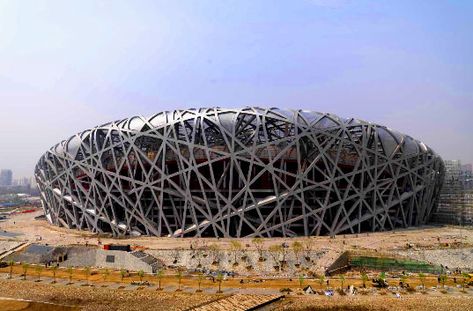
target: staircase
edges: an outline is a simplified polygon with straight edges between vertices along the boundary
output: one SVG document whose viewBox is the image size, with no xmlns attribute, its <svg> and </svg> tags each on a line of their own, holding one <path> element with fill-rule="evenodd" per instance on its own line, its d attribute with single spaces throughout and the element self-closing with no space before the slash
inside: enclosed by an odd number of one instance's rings
<svg viewBox="0 0 473 311">
<path fill-rule="evenodd" d="M 152 272 L 155 273 L 161 268 L 164 266 L 163 262 L 157 258 L 153 256 L 142 251 L 134 251 L 130 253 L 130 254 L 147 264 L 152 267 Z"/>
<path fill-rule="evenodd" d="M 189 310 L 202 311 L 227 311 L 231 310 L 238 311 L 255 310 L 262 307 L 281 299 L 284 295 L 261 295 L 241 294 L 237 294 L 217 300 L 191 309 Z"/>
</svg>

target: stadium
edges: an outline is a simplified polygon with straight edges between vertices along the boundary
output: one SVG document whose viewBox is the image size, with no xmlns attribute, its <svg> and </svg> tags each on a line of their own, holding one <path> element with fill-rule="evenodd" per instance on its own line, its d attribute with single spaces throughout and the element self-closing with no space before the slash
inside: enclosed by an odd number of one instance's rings
<svg viewBox="0 0 473 311">
<path fill-rule="evenodd" d="M 40 159 L 35 169 L 35 176 L 41 191 L 41 198 L 47 220 L 55 225 L 101 233 L 110 233 L 114 236 L 143 235 L 178 237 L 284 237 L 354 233 L 389 230 L 425 224 L 436 207 L 444 173 L 442 158 L 422 142 L 383 126 L 352 118 L 341 118 L 333 114 L 299 110 L 284 110 L 273 108 L 246 107 L 241 109 L 209 108 L 168 111 L 146 118 L 137 116 L 101 125 L 77 134 L 51 148 Z"/>
</svg>

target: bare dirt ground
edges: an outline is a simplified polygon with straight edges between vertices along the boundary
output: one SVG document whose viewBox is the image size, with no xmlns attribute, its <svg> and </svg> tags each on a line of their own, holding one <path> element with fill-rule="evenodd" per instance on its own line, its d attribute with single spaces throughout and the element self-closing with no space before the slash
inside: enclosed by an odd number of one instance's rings
<svg viewBox="0 0 473 311">
<path fill-rule="evenodd" d="M 74 287 L 56 284 L 57 285 L 44 284 L 27 281 L 5 280 L 0 280 L 1 296 L 6 297 L 20 299 L 27 299 L 42 302 L 47 302 L 72 306 L 80 307 L 80 310 L 137 310 L 186 310 L 198 305 L 212 301 L 220 297 L 216 295 L 203 294 L 169 293 L 149 290 L 145 289 L 141 290 L 129 291 L 96 287 Z"/>
<path fill-rule="evenodd" d="M 45 303 L 30 301 L 19 299 L 19 300 L 11 298 L 0 298 L 0 310 L 5 311 L 65 311 L 79 311 L 80 307 L 60 305 L 60 304 Z"/>
<path fill-rule="evenodd" d="M 372 311 L 399 311 L 403 310 L 430 311 L 442 311 L 459 310 L 468 311 L 473 310 L 473 297 L 461 297 L 429 296 L 423 295 L 421 296 L 404 296 L 400 298 L 381 296 L 365 296 L 343 297 L 338 297 L 338 299 L 331 299 L 319 296 L 311 297 L 303 296 L 286 298 L 275 306 L 273 310 L 281 311 L 285 310 L 290 311 Z"/>
<path fill-rule="evenodd" d="M 73 281 L 76 285 L 67 285 L 59 281 L 53 285 L 44 275 L 41 282 L 34 282 L 34 276 L 25 281 L 18 279 L 0 279 L 0 287 L 3 298 L 24 299 L 35 301 L 37 305 L 20 301 L 3 301 L 0 297 L 0 310 L 53 310 L 57 311 L 94 310 L 187 310 L 227 297 L 221 294 L 195 293 L 196 283 L 187 278 L 183 280 L 182 287 L 193 287 L 193 292 L 157 291 L 155 287 L 137 287 L 131 289 L 125 285 L 130 279 L 124 279 L 122 286 L 104 288 L 98 275 L 91 276 L 89 282 L 90 286 L 79 285 L 80 281 L 85 276 L 77 274 Z M 429 289 L 436 281 L 430 277 L 426 281 L 426 294 L 419 291 L 409 293 L 401 291 L 401 298 L 395 298 L 393 292 L 387 291 L 373 291 L 370 287 L 368 295 L 340 296 L 337 292 L 333 298 L 320 295 L 307 295 L 293 294 L 288 296 L 281 301 L 269 305 L 266 310 L 292 310 L 296 311 L 321 310 L 371 311 L 378 310 L 473 310 L 473 295 L 469 289 L 465 293 L 454 287 L 451 279 L 447 285 L 448 293 L 443 293 Z M 261 286 L 279 288 L 289 283 L 295 292 L 299 292 L 297 283 L 286 280 L 274 280 Z M 163 287 L 176 286 L 177 280 L 168 277 L 163 280 Z M 326 285 L 320 285 L 315 281 L 306 281 L 315 289 L 323 289 Z M 353 284 L 361 287 L 361 282 L 353 279 L 348 278 L 345 283 Z M 223 287 L 236 286 L 236 282 L 225 281 Z M 341 286 L 337 280 L 331 279 L 331 286 L 336 287 Z M 45 306 L 37 302 L 56 304 L 48 308 L 39 308 Z M 261 284 L 248 284 L 248 289 Z M 411 285 L 415 287 L 415 279 L 410 279 Z M 209 286 L 213 284 L 209 282 L 201 286 Z M 19 308 L 29 304 L 29 308 Z M 256 294 L 256 287 L 251 292 Z M 115 281 L 120 282 L 115 275 Z M 57 274 L 62 277 L 66 275 Z"/>
<path fill-rule="evenodd" d="M 313 252 L 322 254 L 310 268 L 314 273 L 323 273 L 345 250 L 366 250 L 395 255 L 402 255 L 411 258 L 449 267 L 451 269 L 460 268 L 467 271 L 473 271 L 473 227 L 437 226 L 427 226 L 419 228 L 401 229 L 397 231 L 342 235 L 331 238 L 326 236 L 305 238 L 279 238 L 263 239 L 263 248 L 268 250 L 271 245 L 285 243 L 289 245 L 296 241 L 311 240 L 313 247 Z M 19 235 L 15 237 L 4 237 L 0 236 L 0 240 L 12 240 L 33 243 L 40 243 L 52 245 L 96 245 L 112 243 L 129 244 L 135 247 L 146 249 L 152 254 L 161 258 L 168 265 L 172 265 L 172 250 L 181 250 L 180 259 L 177 265 L 188 268 L 195 268 L 198 261 L 189 259 L 182 250 L 190 250 L 191 246 L 216 244 L 222 250 L 231 250 L 231 239 L 225 238 L 183 238 L 149 237 L 125 238 L 117 239 L 100 236 L 89 232 L 62 228 L 51 225 L 45 220 L 34 220 L 35 217 L 42 214 L 42 210 L 38 208 L 37 212 L 15 215 L 0 224 L 0 230 Z M 245 263 L 233 268 L 226 259 L 226 265 L 219 267 L 228 270 L 235 270 L 240 274 L 287 277 L 295 277 L 304 272 L 294 268 L 294 256 L 289 252 L 290 269 L 282 273 L 276 273 L 269 262 L 255 264 L 253 259 L 253 268 L 250 272 L 245 270 Z M 254 245 L 250 238 L 239 239 L 252 260 L 251 254 L 257 254 Z"/>
<path fill-rule="evenodd" d="M 122 278 L 119 271 L 110 271 L 105 280 L 101 269 L 92 269 L 91 275 L 87 275 L 84 269 L 73 269 L 71 276 L 66 269 L 61 268 L 56 271 L 56 279 L 70 280 L 75 283 L 88 281 L 94 284 L 115 283 L 125 286 L 133 282 L 146 281 L 157 287 L 158 281 L 156 276 L 147 274 L 140 278 L 137 273 L 133 273 L 129 276 Z M 301 286 L 298 279 L 281 278 L 234 277 L 222 281 L 222 289 L 245 290 L 266 289 L 273 293 L 277 293 L 283 288 L 289 288 L 295 292 L 299 291 Z M 341 286 L 341 280 L 337 275 L 331 278 L 327 277 L 321 285 L 319 279 L 303 279 L 303 287 L 309 285 L 317 290 L 323 290 L 327 288 L 337 288 Z M 179 282 L 174 271 L 167 271 L 161 279 L 161 284 L 164 289 L 173 289 L 177 288 Z M 198 278 L 192 274 L 183 274 L 181 281 L 181 286 L 190 292 L 195 292 L 198 288 Z M 358 273 L 355 272 L 351 273 L 347 273 L 344 280 L 344 287 L 351 285 L 361 288 L 363 283 Z M 453 291 L 453 293 L 460 293 L 460 289 L 454 288 L 460 284 L 461 277 L 457 276 L 457 283 L 454 283 L 453 276 L 449 276 L 444 285 Z M 219 284 L 215 281 L 208 277 L 201 281 L 201 288 L 213 289 L 212 292 L 216 292 Z M 406 277 L 406 282 L 412 287 L 417 287 L 421 285 L 421 281 L 416 274 Z M 425 276 L 424 287 L 429 288 L 439 285 L 437 281 L 437 276 Z M 28 279 L 36 280 L 39 277 L 34 265 L 29 265 L 27 272 Z M 19 278 L 24 272 L 23 267 L 18 264 L 12 267 L 13 275 Z M 40 278 L 53 278 L 53 270 L 49 269 L 42 269 Z M 390 285 L 397 285 L 400 278 L 388 275 L 387 281 Z M 0 273 L 9 274 L 10 267 L 0 268 Z M 366 285 L 371 289 L 371 283 L 369 280 Z M 373 278 L 378 275 L 374 273 L 369 276 Z M 330 281 L 327 287 L 326 280 Z"/>
<path fill-rule="evenodd" d="M 91 276 L 86 276 L 85 270 L 75 269 L 72 275 L 73 282 L 78 283 L 88 279 L 95 287 L 70 286 L 31 281 L 35 274 L 33 266 L 28 273 L 30 281 L 20 281 L 18 276 L 23 273 L 21 265 L 17 265 L 12 268 L 17 280 L 0 279 L 0 288 L 4 297 L 28 299 L 82 307 L 87 310 L 182 310 L 214 300 L 218 297 L 215 293 L 218 285 L 214 280 L 207 278 L 202 281 L 201 287 L 208 289 L 203 293 L 195 293 L 199 285 L 195 274 L 184 273 L 181 283 L 184 292 L 174 292 L 179 285 L 175 270 L 167 270 L 162 282 L 165 292 L 156 291 L 157 278 L 146 274 L 142 280 L 148 281 L 154 285 L 141 290 L 129 289 L 131 282 L 140 280 L 136 272 L 122 279 L 118 271 L 112 271 L 105 281 L 118 285 L 114 287 L 102 287 L 104 280 L 100 269 L 95 269 Z M 290 288 L 294 293 L 270 308 L 280 310 L 456 310 L 473 310 L 472 289 L 463 294 L 451 275 L 446 284 L 448 290 L 446 294 L 431 288 L 438 285 L 437 276 L 427 276 L 425 284 L 428 289 L 426 294 L 422 294 L 418 291 L 413 294 L 402 293 L 402 298 L 393 298 L 393 290 L 384 295 L 377 292 L 366 295 L 325 297 L 321 295 L 298 295 L 301 287 L 297 278 L 280 275 L 255 274 L 247 276 L 237 276 L 221 282 L 225 293 L 278 293 L 283 288 Z M 322 268 L 328 267 L 344 250 L 369 250 L 382 253 L 403 254 L 440 264 L 461 262 L 462 267 L 473 269 L 473 258 L 470 251 L 473 247 L 473 228 L 464 228 L 451 226 L 437 227 L 431 226 L 386 232 L 357 234 L 334 237 L 288 238 L 263 239 L 265 250 L 272 245 L 310 239 L 313 243 L 313 251 L 322 250 L 327 252 L 316 264 Z M 197 243 L 217 244 L 222 249 L 231 250 L 231 239 L 219 239 L 147 237 L 116 239 L 98 236 L 89 232 L 60 228 L 50 225 L 44 220 L 34 220 L 35 216 L 42 215 L 42 210 L 31 213 L 14 215 L 6 221 L 0 223 L 0 231 L 19 234 L 18 236 L 0 236 L 0 240 L 5 240 L 56 245 L 97 245 L 110 243 L 119 244 L 130 244 L 136 247 L 153 250 L 189 249 Z M 359 273 L 348 273 L 344 282 L 344 287 L 351 285 L 362 287 Z M 326 283 L 322 284 L 316 279 L 305 278 L 303 286 L 310 285 L 318 291 L 327 288 Z M 418 287 L 422 282 L 413 274 L 407 280 L 411 287 Z M 254 246 L 250 239 L 239 239 L 245 249 L 255 251 Z M 341 281 L 337 276 L 329 279 L 331 289 L 340 287 Z M 69 275 L 65 269 L 59 269 L 56 277 L 68 281 Z M 399 279 L 389 273 L 388 281 L 390 285 L 398 285 Z M 52 277 L 52 271 L 44 269 L 41 277 Z M 4 275 L 9 272 L 9 267 L 0 269 Z"/>
<path fill-rule="evenodd" d="M 448 226 L 426 226 L 407 229 L 400 229 L 396 231 L 343 235 L 332 238 L 324 236 L 320 237 L 310 237 L 314 242 L 315 249 L 323 249 L 327 248 L 339 251 L 350 249 L 361 249 L 381 251 L 406 250 L 408 243 L 419 249 L 431 249 L 473 246 L 473 228 Z M 99 237 L 89 232 L 62 228 L 50 225 L 46 220 L 35 220 L 34 217 L 41 215 L 43 211 L 39 209 L 35 212 L 15 215 L 0 224 L 0 230 L 21 234 L 16 238 L 23 241 L 47 243 L 53 245 L 61 245 L 82 244 L 95 245 L 109 243 L 119 243 L 145 246 L 150 249 L 189 249 L 195 241 L 218 244 L 223 249 L 230 249 L 230 239 L 222 238 L 218 239 L 212 238 L 183 238 L 149 237 L 127 238 L 119 239 Z M 308 239 L 304 237 L 300 238 L 278 238 L 264 239 L 264 247 L 285 242 L 290 243 L 294 241 Z M 252 249 L 251 239 L 243 237 L 240 241 Z"/>
</svg>

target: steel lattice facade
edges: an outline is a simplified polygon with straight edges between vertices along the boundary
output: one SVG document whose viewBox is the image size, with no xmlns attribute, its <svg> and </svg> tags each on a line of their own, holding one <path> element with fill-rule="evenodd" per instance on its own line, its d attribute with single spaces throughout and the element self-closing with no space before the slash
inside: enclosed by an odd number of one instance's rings
<svg viewBox="0 0 473 311">
<path fill-rule="evenodd" d="M 185 236 L 262 237 L 336 234 L 386 230 L 423 224 L 427 222 L 436 205 L 444 171 L 442 159 L 423 143 L 386 127 L 355 119 L 344 119 L 331 114 L 297 110 L 267 109 L 248 107 L 242 109 L 208 108 L 170 111 L 159 113 L 149 118 L 135 117 L 102 125 L 78 134 L 56 145 L 41 157 L 35 171 L 47 219 L 56 225 L 99 232 L 110 232 L 115 236 L 128 235 Z"/>
</svg>

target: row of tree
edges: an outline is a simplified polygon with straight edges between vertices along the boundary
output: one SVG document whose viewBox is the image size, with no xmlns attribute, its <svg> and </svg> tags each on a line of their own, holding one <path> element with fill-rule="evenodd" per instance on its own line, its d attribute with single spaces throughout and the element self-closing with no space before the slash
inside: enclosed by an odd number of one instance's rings
<svg viewBox="0 0 473 311">
<path fill-rule="evenodd" d="M 31 266 L 27 263 L 22 263 L 21 265 L 23 273 L 22 276 L 25 281 L 30 268 L 32 267 L 36 273 L 37 277 L 37 281 L 41 281 L 41 277 L 44 267 L 41 265 L 37 265 Z M 164 270 L 160 268 L 154 275 L 158 282 L 158 290 L 162 290 L 162 281 L 164 277 Z M 471 277 L 468 273 L 462 273 L 460 276 L 460 281 L 463 292 Z M 385 272 L 381 272 L 377 278 L 372 281 L 382 285 L 387 284 L 387 277 Z M 175 276 L 178 282 L 178 287 L 177 291 L 181 291 L 181 286 L 183 275 L 182 269 L 178 269 Z M 408 275 L 402 274 L 399 278 L 399 285 L 403 287 L 408 286 Z M 85 281 L 89 284 L 89 279 L 93 272 L 92 268 L 88 266 L 84 268 Z M 445 274 L 438 275 L 438 281 L 442 286 L 443 289 L 449 277 Z M 214 280 L 216 280 L 218 285 L 218 292 L 221 292 L 221 287 L 223 279 L 223 274 L 219 272 Z M 369 279 L 367 273 L 362 271 L 360 274 L 360 278 L 362 281 L 363 287 L 366 288 L 366 284 Z M 71 284 L 75 268 L 68 266 L 66 270 L 69 280 L 69 284 Z M 326 283 L 327 288 L 329 285 L 329 280 L 323 275 L 319 275 L 318 280 L 321 287 Z M 204 273 L 198 273 L 197 277 L 198 285 L 198 292 L 201 292 L 201 284 L 205 277 Z M 101 272 L 103 281 L 106 282 L 111 273 L 109 269 L 102 269 Z M 424 273 L 418 273 L 417 277 L 421 284 L 424 291 L 426 276 Z M 52 273 L 53 277 L 53 283 L 56 283 L 56 278 L 58 266 L 54 265 L 48 268 Z M 125 277 L 130 275 L 128 271 L 124 269 L 120 269 L 121 280 L 123 283 Z M 8 264 L 10 268 L 9 273 L 9 278 L 12 279 L 13 269 L 15 262 L 9 260 Z M 341 274 L 338 277 L 341 288 L 344 288 L 345 280 L 346 280 L 345 275 Z M 139 270 L 137 274 L 142 284 L 145 273 L 143 270 Z M 305 279 L 304 275 L 299 275 L 299 281 L 301 288 Z M 456 277 L 454 279 L 456 283 Z M 235 261 L 237 260 L 235 256 Z"/>
<path fill-rule="evenodd" d="M 266 256 L 269 252 L 269 255 L 273 260 L 275 268 L 284 267 L 287 263 L 287 258 L 289 251 L 292 251 L 296 260 L 295 266 L 300 267 L 303 257 L 308 263 L 313 255 L 313 240 L 309 239 L 302 241 L 293 241 L 290 245 L 285 243 L 281 244 L 273 244 L 266 248 L 263 238 L 256 238 L 252 239 L 252 244 L 258 255 L 258 261 L 262 262 L 267 260 Z M 197 260 L 197 266 L 198 268 L 202 267 L 202 262 L 203 258 L 210 257 L 212 265 L 218 265 L 222 258 L 224 250 L 217 244 L 210 244 L 195 242 L 191 244 L 192 254 L 192 258 Z M 249 258 L 243 245 L 239 240 L 231 240 L 229 250 L 233 260 L 233 265 L 235 266 L 239 265 L 240 259 L 247 262 Z M 175 250 L 172 255 L 173 256 L 174 264 L 177 264 L 180 257 L 180 250 Z"/>
<path fill-rule="evenodd" d="M 22 271 L 22 277 L 25 281 L 29 272 L 32 267 L 37 275 L 37 282 L 41 281 L 42 272 L 45 268 L 41 265 L 31 265 L 27 263 L 21 263 Z M 163 290 L 162 284 L 165 274 L 163 269 L 159 269 L 154 275 L 157 280 L 158 286 L 157 290 Z M 83 267 L 85 283 L 89 286 L 89 278 L 94 272 L 90 266 Z M 224 278 L 223 274 L 219 272 L 214 279 L 218 286 L 217 294 L 222 292 L 222 283 Z M 183 276 L 183 271 L 179 268 L 175 276 L 178 282 L 178 287 L 176 291 L 181 291 L 181 288 Z M 69 284 L 73 284 L 73 276 L 76 271 L 74 267 L 70 266 L 66 268 L 66 272 L 68 275 Z M 58 266 L 54 265 L 46 269 L 52 272 L 53 278 L 53 283 L 56 283 L 57 277 Z M 110 269 L 103 269 L 99 271 L 102 276 L 102 280 L 106 282 L 111 273 Z M 201 292 L 201 285 L 206 276 L 202 273 L 198 273 L 197 278 L 198 288 L 197 292 Z M 119 274 L 120 272 L 121 281 L 123 282 L 125 278 L 131 276 L 127 269 L 120 269 Z M 16 262 L 12 261 L 8 261 L 9 268 L 9 279 L 13 278 L 13 268 Z M 140 270 L 135 273 L 139 277 L 140 283 L 142 283 L 146 273 L 142 270 Z"/>
</svg>

